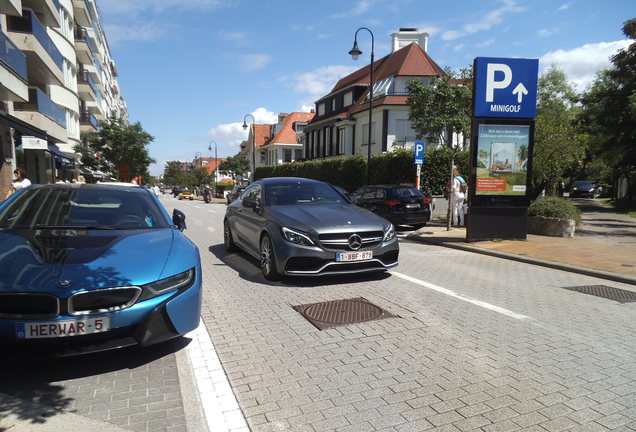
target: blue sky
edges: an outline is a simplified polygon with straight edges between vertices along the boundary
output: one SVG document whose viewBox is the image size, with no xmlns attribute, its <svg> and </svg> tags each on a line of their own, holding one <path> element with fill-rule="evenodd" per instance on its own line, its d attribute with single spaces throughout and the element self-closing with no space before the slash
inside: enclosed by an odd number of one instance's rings
<svg viewBox="0 0 636 432">
<path fill-rule="evenodd" d="M 150 170 L 152 175 L 160 175 L 167 160 L 191 161 L 199 151 L 202 156 L 215 156 L 207 150 L 211 139 L 217 142 L 218 157 L 235 156 L 247 134 L 241 127 L 245 114 L 253 114 L 258 123 L 274 123 L 279 112 L 308 111 L 318 98 L 328 93 L 338 79 L 368 64 L 371 39 L 367 32 L 359 32 L 359 45 L 364 54 L 356 62 L 348 55 L 357 27 L 366 26 L 374 32 L 376 60 L 390 53 L 391 34 L 401 27 L 415 27 L 430 34 L 428 53 L 442 67 L 460 68 L 470 66 L 475 57 L 516 57 L 540 59 L 540 73 L 554 63 L 564 71 L 579 90 L 583 90 L 600 70 L 610 66 L 609 57 L 629 44 L 620 29 L 625 21 L 636 16 L 633 0 L 482 0 L 428 1 L 420 0 L 159 0 L 97 0 L 112 55 L 117 65 L 119 82 L 132 122 L 138 122 L 156 139 L 149 147 L 150 155 L 158 161 Z"/>
</svg>

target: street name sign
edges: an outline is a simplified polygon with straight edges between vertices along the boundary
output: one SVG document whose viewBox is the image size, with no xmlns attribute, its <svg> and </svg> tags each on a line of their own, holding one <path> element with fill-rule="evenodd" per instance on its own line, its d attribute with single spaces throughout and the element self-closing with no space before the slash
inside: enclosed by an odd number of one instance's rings
<svg viewBox="0 0 636 432">
<path fill-rule="evenodd" d="M 534 118 L 536 114 L 536 105 L 538 74 L 538 59 L 506 58 L 499 58 L 477 57 L 474 62 L 474 117 Z"/>
<path fill-rule="evenodd" d="M 415 142 L 414 151 L 415 149 L 414 156 L 414 164 L 417 165 L 423 165 L 424 161 L 425 142 Z"/>
</svg>

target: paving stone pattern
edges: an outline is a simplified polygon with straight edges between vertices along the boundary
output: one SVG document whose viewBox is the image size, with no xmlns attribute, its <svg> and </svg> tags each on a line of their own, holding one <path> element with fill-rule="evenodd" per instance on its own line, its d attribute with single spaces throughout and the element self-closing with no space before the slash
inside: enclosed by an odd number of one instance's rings
<svg viewBox="0 0 636 432">
<path fill-rule="evenodd" d="M 222 246 L 222 206 L 188 206 L 189 228 L 187 234 L 200 248 L 206 274 L 203 318 L 252 432 L 283 431 L 497 431 L 575 431 L 636 430 L 636 340 L 634 333 L 636 306 L 567 291 L 564 286 L 606 283 L 598 279 L 435 246 L 401 242 L 401 262 L 396 271 L 450 290 L 466 298 L 477 299 L 528 317 L 520 320 L 426 288 L 393 275 L 312 280 L 296 279 L 270 284 L 261 277 L 255 261 L 243 253 L 227 255 Z M 360 296 L 401 317 L 319 331 L 291 307 L 322 301 Z M 618 288 L 635 289 L 613 283 Z"/>
<path fill-rule="evenodd" d="M 19 414 L 28 412 L 19 405 L 33 401 L 41 404 L 48 409 L 37 418 L 32 418 L 33 423 L 46 423 L 46 418 L 60 412 L 69 412 L 118 426 L 126 430 L 142 432 L 149 431 L 184 432 L 188 430 L 185 417 L 174 351 L 181 348 L 176 342 L 141 350 L 136 348 L 71 358 L 52 359 L 5 363 L 0 370 L 0 392 L 13 396 L 16 405 L 8 408 L 7 413 Z M 0 408 L 0 418 L 4 409 Z"/>
</svg>

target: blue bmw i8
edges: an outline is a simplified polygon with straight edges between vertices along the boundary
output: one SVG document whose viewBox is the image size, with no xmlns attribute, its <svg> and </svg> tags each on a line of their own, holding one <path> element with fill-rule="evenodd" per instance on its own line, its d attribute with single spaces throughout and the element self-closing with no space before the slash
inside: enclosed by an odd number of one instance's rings
<svg viewBox="0 0 636 432">
<path fill-rule="evenodd" d="M 50 355 L 70 355 L 135 345 L 148 346 L 180 336 L 198 327 L 201 305 L 201 266 L 198 248 L 181 233 L 185 227 L 185 215 L 176 209 L 171 217 L 152 193 L 140 187 L 102 184 L 50 184 L 32 186 L 20 190 L 0 205 L 0 347 Z"/>
</svg>

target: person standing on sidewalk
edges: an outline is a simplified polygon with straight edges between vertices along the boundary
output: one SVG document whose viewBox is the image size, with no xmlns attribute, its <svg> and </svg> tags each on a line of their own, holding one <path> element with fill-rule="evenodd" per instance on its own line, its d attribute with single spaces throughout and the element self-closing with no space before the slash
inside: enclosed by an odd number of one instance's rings
<svg viewBox="0 0 636 432">
<path fill-rule="evenodd" d="M 466 181 L 463 178 L 459 173 L 457 167 L 454 167 L 453 172 L 454 177 L 451 185 L 452 217 L 453 225 L 458 226 L 464 226 L 464 213 L 465 215 L 464 202 L 466 197 L 467 187 Z"/>
<path fill-rule="evenodd" d="M 26 178 L 26 171 L 22 168 L 17 168 L 14 172 L 16 179 L 12 184 L 7 193 L 5 199 L 9 198 L 15 192 L 20 189 L 31 185 L 31 181 Z"/>
</svg>

